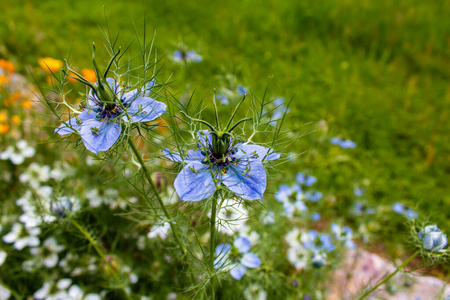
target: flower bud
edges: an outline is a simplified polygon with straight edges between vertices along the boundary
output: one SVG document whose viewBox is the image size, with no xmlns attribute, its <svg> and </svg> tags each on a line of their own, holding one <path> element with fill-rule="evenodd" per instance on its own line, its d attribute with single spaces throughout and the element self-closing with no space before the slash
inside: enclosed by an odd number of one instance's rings
<svg viewBox="0 0 450 300">
<path fill-rule="evenodd" d="M 69 199 L 68 197 L 58 197 L 57 200 L 52 202 L 51 205 L 51 213 L 57 217 L 62 218 L 66 217 L 68 212 L 72 211 L 72 203 Z"/>
<path fill-rule="evenodd" d="M 312 257 L 311 259 L 311 263 L 314 268 L 322 268 L 326 263 L 326 254 L 317 252 L 315 252 Z"/>
<path fill-rule="evenodd" d="M 442 231 L 438 229 L 437 225 L 430 225 L 425 227 L 419 232 L 418 237 L 422 245 L 422 248 L 430 252 L 437 252 L 447 246 L 447 237 Z"/>
</svg>

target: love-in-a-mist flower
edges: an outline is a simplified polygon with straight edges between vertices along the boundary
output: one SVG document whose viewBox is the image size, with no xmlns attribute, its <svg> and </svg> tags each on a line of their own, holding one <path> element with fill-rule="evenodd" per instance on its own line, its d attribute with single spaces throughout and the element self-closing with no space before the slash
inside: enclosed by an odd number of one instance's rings
<svg viewBox="0 0 450 300">
<path fill-rule="evenodd" d="M 196 52 L 195 50 L 186 51 L 184 50 L 176 50 L 173 54 L 173 60 L 177 62 L 179 62 L 183 61 L 187 63 L 194 62 L 192 63 L 197 63 L 202 61 L 203 59 L 203 57 L 197 53 Z"/>
<path fill-rule="evenodd" d="M 111 60 L 103 76 L 101 77 L 94 59 L 93 58 L 94 67 L 97 77 L 97 83 L 93 83 L 86 79 L 81 75 L 72 70 L 70 71 L 77 77 L 72 77 L 91 88 L 84 111 L 77 116 L 70 119 L 62 123 L 54 132 L 63 135 L 74 133 L 80 134 L 82 140 L 87 149 L 95 154 L 110 149 L 118 139 L 122 131 L 122 127 L 137 122 L 143 123 L 151 121 L 157 118 L 162 114 L 166 112 L 166 104 L 155 100 L 149 97 L 154 81 L 152 80 L 141 88 L 131 90 L 121 86 L 121 83 L 111 78 L 107 78 L 107 74 L 111 65 L 118 54 L 118 52 Z"/>
<path fill-rule="evenodd" d="M 170 160 L 186 164 L 175 179 L 174 186 L 180 199 L 184 201 L 199 201 L 211 196 L 218 187 L 225 187 L 235 195 L 243 199 L 250 200 L 262 199 L 266 188 L 266 172 L 262 162 L 274 160 L 279 158 L 281 154 L 275 153 L 272 149 L 257 145 L 245 143 L 238 140 L 232 131 L 241 123 L 250 119 L 243 119 L 230 128 L 233 117 L 239 105 L 238 105 L 224 130 L 219 125 L 217 109 L 216 114 L 217 127 L 213 126 L 204 121 L 193 119 L 208 126 L 210 130 L 198 132 L 197 150 L 189 150 L 187 155 L 173 153 L 166 149 L 162 153 Z"/>
<path fill-rule="evenodd" d="M 350 140 L 344 140 L 337 137 L 335 137 L 331 139 L 330 142 L 335 145 L 339 145 L 341 148 L 345 149 L 350 148 L 354 148 L 357 146 L 356 143 Z"/>
<path fill-rule="evenodd" d="M 288 217 L 292 217 L 296 210 L 301 211 L 307 211 L 307 207 L 303 201 L 305 199 L 300 185 L 296 184 L 291 187 L 287 185 L 283 184 L 284 185 L 280 185 L 278 192 L 276 192 L 274 196 L 275 196 L 276 200 L 282 203 L 285 210 L 285 212 Z"/>
<path fill-rule="evenodd" d="M 243 277 L 245 273 L 247 268 L 258 268 L 261 264 L 261 260 L 256 254 L 249 252 L 251 245 L 250 241 L 244 237 L 237 237 L 232 245 L 227 243 L 225 244 L 220 244 L 216 247 L 215 252 L 217 256 L 214 262 L 214 268 L 216 269 L 229 270 L 231 275 L 234 279 L 239 280 Z"/>
<path fill-rule="evenodd" d="M 447 237 L 435 224 L 426 226 L 419 232 L 418 237 L 423 249 L 430 252 L 437 252 L 441 250 L 446 247 L 448 242 Z"/>
<path fill-rule="evenodd" d="M 336 239 L 341 241 L 344 242 L 345 246 L 350 249 L 354 249 L 358 247 L 356 245 L 353 241 L 352 238 L 353 233 L 352 229 L 346 226 L 342 227 L 342 228 L 338 225 L 334 223 L 332 223 L 331 227 L 332 231 L 334 234 Z"/>
</svg>

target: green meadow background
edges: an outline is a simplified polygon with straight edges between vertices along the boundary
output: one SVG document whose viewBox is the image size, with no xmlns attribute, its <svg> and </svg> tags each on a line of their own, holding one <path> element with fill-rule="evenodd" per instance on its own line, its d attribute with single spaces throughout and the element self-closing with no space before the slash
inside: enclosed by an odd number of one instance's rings
<svg viewBox="0 0 450 300">
<path fill-rule="evenodd" d="M 346 216 L 352 205 L 353 186 L 365 180 L 368 184 L 366 198 L 370 205 L 391 207 L 394 202 L 406 203 L 450 234 L 450 121 L 450 1 L 385 0 L 373 1 L 342 0 L 302 1 L 234 1 L 161 1 L 35 0 L 1 0 L 2 11 L 0 19 L 0 56 L 15 62 L 18 71 L 24 74 L 38 69 L 37 59 L 41 57 L 67 58 L 78 68 L 91 68 L 91 43 L 95 42 L 99 51 L 98 57 L 107 57 L 101 46 L 104 42 L 101 31 L 106 29 L 105 14 L 112 34 L 120 33 L 119 42 L 124 48 L 136 37 L 135 27 L 142 38 L 145 19 L 147 42 L 156 30 L 155 48 L 164 68 L 160 76 L 171 79 L 173 92 L 183 94 L 187 77 L 198 98 L 211 97 L 213 88 L 220 87 L 219 75 L 232 73 L 258 97 L 262 97 L 269 82 L 268 93 L 272 99 L 278 96 L 293 99 L 285 126 L 299 135 L 304 131 L 313 131 L 290 146 L 286 151 L 305 152 L 291 165 L 280 167 L 288 174 L 283 178 L 293 178 L 296 172 L 305 171 L 318 177 L 318 188 L 335 196 L 326 200 L 325 217 Z M 202 63 L 190 65 L 185 72 L 168 59 L 180 42 L 204 56 Z M 407 236 L 407 228 L 400 222 L 378 229 L 378 239 L 399 242 L 386 245 L 392 253 Z M 357 142 L 357 148 L 344 150 L 330 144 L 328 140 L 336 135 Z M 133 43 L 129 53 L 137 53 L 137 43 Z M 268 205 L 276 200 L 269 196 Z M 273 184 L 272 193 L 278 188 Z"/>
</svg>

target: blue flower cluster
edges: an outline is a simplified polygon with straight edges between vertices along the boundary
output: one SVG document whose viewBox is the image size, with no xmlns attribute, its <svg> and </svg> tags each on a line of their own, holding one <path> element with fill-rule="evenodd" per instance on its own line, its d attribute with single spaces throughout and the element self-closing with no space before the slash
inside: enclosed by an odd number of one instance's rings
<svg viewBox="0 0 450 300">
<path fill-rule="evenodd" d="M 317 180 L 317 178 L 313 176 L 308 176 L 302 173 L 298 173 L 296 177 L 297 184 L 291 186 L 284 184 L 280 186 L 278 192 L 275 193 L 276 200 L 282 203 L 285 210 L 286 216 L 292 217 L 296 210 L 302 212 L 308 210 L 306 205 L 304 201 L 308 200 L 312 202 L 316 202 L 320 200 L 323 196 L 321 192 L 314 190 L 309 190 L 303 191 L 304 189 L 312 186 Z M 314 218 L 316 219 L 320 219 L 320 214 L 319 216 L 315 215 Z"/>
<path fill-rule="evenodd" d="M 395 201 L 392 208 L 394 212 L 405 215 L 407 218 L 412 219 L 416 219 L 418 216 L 418 214 L 413 210 L 400 203 L 396 202 Z"/>
<path fill-rule="evenodd" d="M 222 105 L 228 105 L 229 103 L 229 98 L 228 100 L 227 94 L 229 94 L 228 96 L 235 97 L 241 97 L 247 94 L 248 93 L 248 89 L 243 86 L 239 84 L 236 88 L 234 92 L 227 91 L 225 94 L 225 92 L 217 95 L 216 98 Z"/>
<path fill-rule="evenodd" d="M 356 147 L 356 143 L 350 140 L 344 140 L 337 137 L 335 137 L 330 140 L 331 144 L 335 145 L 339 145 L 341 148 L 345 149 L 350 148 L 354 148 Z"/>
</svg>

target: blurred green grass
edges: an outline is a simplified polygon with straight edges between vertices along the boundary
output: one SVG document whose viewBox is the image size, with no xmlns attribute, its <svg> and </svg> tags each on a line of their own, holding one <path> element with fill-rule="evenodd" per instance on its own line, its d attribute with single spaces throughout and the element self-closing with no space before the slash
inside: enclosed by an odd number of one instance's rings
<svg viewBox="0 0 450 300">
<path fill-rule="evenodd" d="M 37 68 L 37 58 L 48 56 L 61 59 L 71 54 L 71 61 L 80 68 L 91 67 L 91 42 L 102 45 L 103 41 L 99 27 L 106 28 L 102 5 L 106 6 L 106 14 L 112 34 L 120 32 L 119 44 L 125 45 L 135 37 L 133 21 L 140 34 L 146 19 L 148 39 L 157 29 L 156 48 L 159 56 L 170 55 L 181 41 L 204 56 L 203 63 L 190 67 L 189 76 L 199 94 L 209 93 L 220 83 L 215 75 L 231 71 L 258 96 L 262 96 L 269 78 L 273 77 L 269 91 L 274 96 L 294 97 L 286 127 L 296 128 L 306 123 L 325 120 L 330 128 L 329 137 L 340 136 L 356 141 L 358 148 L 347 151 L 352 163 L 343 163 L 333 159 L 336 152 L 329 143 L 306 153 L 295 166 L 296 171 L 311 170 L 322 182 L 322 187 L 336 191 L 337 200 L 344 204 L 333 213 L 344 214 L 346 195 L 350 194 L 355 181 L 368 178 L 371 183 L 368 193 L 371 203 L 391 205 L 395 201 L 409 204 L 449 233 L 450 177 L 450 125 L 448 121 L 450 110 L 450 1 L 418 1 L 412 0 L 363 2 L 354 0 L 334 1 L 229 1 L 218 4 L 207 1 L 99 1 L 93 0 L 63 1 L 54 0 L 38 1 L 4 1 L 0 26 L 0 55 L 15 61 L 20 71 L 25 73 L 28 67 Z M 182 90 L 183 74 L 168 63 L 163 72 L 166 78 L 173 72 L 174 89 Z M 297 152 L 312 149 L 313 133 L 295 144 L 291 149 Z"/>
</svg>

